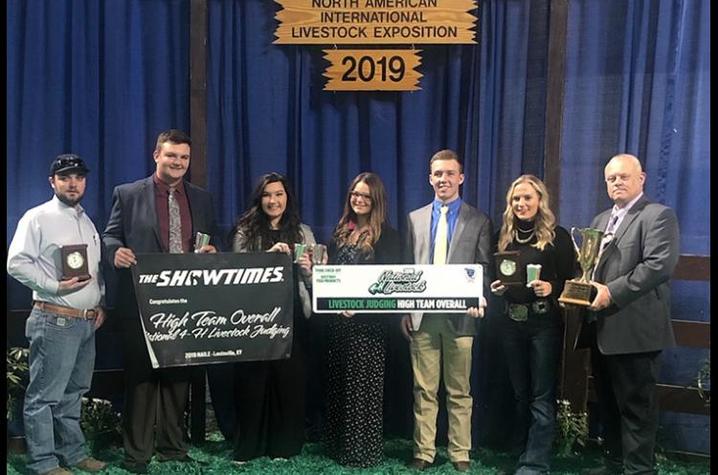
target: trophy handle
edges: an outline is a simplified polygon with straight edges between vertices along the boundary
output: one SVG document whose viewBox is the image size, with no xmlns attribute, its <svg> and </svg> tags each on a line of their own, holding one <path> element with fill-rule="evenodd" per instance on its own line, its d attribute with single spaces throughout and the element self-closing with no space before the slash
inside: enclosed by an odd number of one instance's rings
<svg viewBox="0 0 718 475">
<path fill-rule="evenodd" d="M 571 239 L 575 249 L 577 255 L 580 255 L 580 250 L 575 238 L 574 232 L 578 230 L 580 233 L 580 229 L 575 227 L 572 227 L 570 233 Z"/>
</svg>

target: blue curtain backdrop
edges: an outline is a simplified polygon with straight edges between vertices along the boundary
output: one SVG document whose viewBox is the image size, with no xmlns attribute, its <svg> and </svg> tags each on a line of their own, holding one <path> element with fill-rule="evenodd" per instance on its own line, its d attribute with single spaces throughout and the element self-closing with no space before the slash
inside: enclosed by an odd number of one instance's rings
<svg viewBox="0 0 718 475">
<path fill-rule="evenodd" d="M 448 147 L 457 150 L 465 161 L 464 199 L 497 218 L 503 210 L 506 186 L 523 171 L 541 174 L 543 164 L 546 54 L 548 15 L 547 2 L 488 2 L 482 5 L 477 46 L 422 46 L 421 91 L 410 93 L 380 92 L 323 92 L 324 80 L 321 74 L 326 66 L 320 46 L 272 46 L 276 3 L 263 1 L 230 2 L 211 0 L 209 4 L 208 77 L 209 183 L 219 203 L 219 220 L 227 230 L 244 207 L 258 175 L 275 170 L 289 175 L 301 205 L 304 221 L 310 224 L 320 240 L 327 241 L 341 213 L 348 183 L 361 171 L 378 172 L 388 189 L 391 221 L 400 229 L 408 212 L 429 202 L 434 194 L 428 182 L 428 161 L 435 151 Z M 510 408 L 509 385 L 495 333 L 493 314 L 485 320 L 476 350 L 478 363 L 474 371 L 476 435 L 480 440 L 497 439 L 497 444 L 507 434 L 506 413 Z M 405 403 L 396 412 L 411 410 Z"/>
<path fill-rule="evenodd" d="M 208 187 L 215 199 L 219 221 L 227 231 L 244 206 L 257 176 L 271 170 L 288 174 L 298 195 L 304 219 L 325 242 L 339 216 L 348 181 L 367 169 L 380 173 L 390 193 L 390 219 L 400 229 L 407 212 L 431 200 L 427 161 L 436 150 L 451 146 L 465 158 L 464 200 L 486 211 L 498 225 L 508 184 L 521 172 L 543 175 L 549 0 L 501 0 L 481 2 L 476 46 L 415 45 L 421 51 L 422 90 L 411 93 L 325 92 L 321 46 L 272 46 L 277 4 L 267 0 L 208 1 Z M 9 0 L 7 11 L 7 243 L 22 213 L 51 196 L 45 176 L 51 159 L 60 152 L 81 153 L 92 170 L 84 205 L 100 230 L 105 226 L 114 185 L 145 177 L 153 168 L 151 154 L 157 132 L 172 127 L 189 129 L 189 2 L 185 0 L 128 0 L 123 2 Z M 569 2 L 564 114 L 562 136 L 561 225 L 586 226 L 594 214 L 609 206 L 602 180 L 602 165 L 617 151 L 637 153 L 648 172 L 647 195 L 676 209 L 681 223 L 681 253 L 709 254 L 709 66 L 709 1 L 595 1 Z M 492 314 L 484 320 L 477 340 L 474 385 L 476 395 L 475 426 L 479 443 L 499 443 L 506 431 L 507 381 L 496 343 Z M 707 451 L 707 418 L 664 415 L 663 424 L 670 426 L 670 446 Z M 673 307 L 678 317 L 709 320 L 708 285 L 676 282 Z M 688 385 L 705 353 L 683 349 L 667 353 L 663 379 Z M 31 293 L 8 278 L 8 308 L 28 308 Z M 109 347 L 98 353 L 98 366 L 115 364 Z"/>
<path fill-rule="evenodd" d="M 290 176 L 300 201 L 305 221 L 315 226 L 325 240 L 338 220 L 349 181 L 361 171 L 371 170 L 380 174 L 390 193 L 390 216 L 394 224 L 400 227 L 407 212 L 431 200 L 432 192 L 428 182 L 428 160 L 435 151 L 448 147 L 458 150 L 465 161 L 464 199 L 498 218 L 503 208 L 506 187 L 522 171 L 541 174 L 543 165 L 546 52 L 548 17 L 547 2 L 512 1 L 482 3 L 477 46 L 416 45 L 422 57 L 421 91 L 410 93 L 382 92 L 325 92 L 322 74 L 328 63 L 323 60 L 320 46 L 273 46 L 277 4 L 261 0 L 234 2 L 209 0 L 208 84 L 209 186 L 217 194 L 219 221 L 228 229 L 241 211 L 258 175 L 275 170 Z"/>
<path fill-rule="evenodd" d="M 149 175 L 155 166 L 151 156 L 157 133 L 171 127 L 187 129 L 189 124 L 189 78 L 188 73 L 189 23 L 189 2 L 145 0 L 113 2 L 77 1 L 11 0 L 7 8 L 7 149 L 7 244 L 11 240 L 19 219 L 26 210 L 47 200 L 53 195 L 47 180 L 50 161 L 59 153 L 73 152 L 81 155 L 90 169 L 83 205 L 101 232 L 109 214 L 113 186 Z M 9 308 L 28 308 L 30 292 L 10 278 Z"/>
</svg>

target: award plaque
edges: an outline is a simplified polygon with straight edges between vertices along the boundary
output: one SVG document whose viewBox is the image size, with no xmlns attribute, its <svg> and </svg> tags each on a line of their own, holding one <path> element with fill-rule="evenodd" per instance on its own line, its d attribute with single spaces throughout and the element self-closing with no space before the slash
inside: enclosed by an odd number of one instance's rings
<svg viewBox="0 0 718 475">
<path fill-rule="evenodd" d="M 571 237 L 577 254 L 577 258 L 582 271 L 582 276 L 577 279 L 567 280 L 562 293 L 558 300 L 562 303 L 571 305 L 586 306 L 590 306 L 592 298 L 595 293 L 594 287 L 590 282 L 590 276 L 600 256 L 600 249 L 603 232 L 599 230 L 591 228 L 571 228 Z M 576 230 L 581 236 L 581 244 L 580 249 L 576 242 L 574 234 Z"/>
<path fill-rule="evenodd" d="M 496 278 L 501 281 L 502 285 L 510 286 L 513 285 L 523 285 L 525 282 L 525 266 L 523 266 L 520 259 L 521 255 L 519 251 L 508 251 L 504 252 L 499 252 L 494 254 L 496 266 Z"/>
<path fill-rule="evenodd" d="M 62 281 L 76 277 L 81 281 L 90 279 L 90 275 L 88 269 L 87 246 L 86 244 L 82 244 L 78 245 L 68 245 L 60 247 L 62 264 Z"/>
</svg>

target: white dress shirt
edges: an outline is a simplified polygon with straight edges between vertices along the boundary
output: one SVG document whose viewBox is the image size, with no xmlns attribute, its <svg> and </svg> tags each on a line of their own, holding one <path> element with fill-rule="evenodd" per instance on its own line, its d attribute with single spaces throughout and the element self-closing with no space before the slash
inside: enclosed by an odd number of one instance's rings
<svg viewBox="0 0 718 475">
<path fill-rule="evenodd" d="M 33 290 L 33 300 L 37 300 L 78 309 L 91 309 L 104 302 L 104 282 L 100 272 L 101 244 L 99 235 L 93 223 L 79 204 L 73 207 L 67 205 L 54 196 L 51 200 L 27 211 L 20 220 L 8 252 L 7 272 L 20 282 Z M 87 244 L 88 269 L 91 279 L 87 285 L 75 291 L 58 293 L 62 271 L 60 247 L 66 245 Z"/>
</svg>

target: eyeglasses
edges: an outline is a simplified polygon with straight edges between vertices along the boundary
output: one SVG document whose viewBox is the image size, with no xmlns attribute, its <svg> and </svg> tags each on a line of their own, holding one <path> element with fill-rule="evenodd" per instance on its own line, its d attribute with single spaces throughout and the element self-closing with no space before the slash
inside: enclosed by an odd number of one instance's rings
<svg viewBox="0 0 718 475">
<path fill-rule="evenodd" d="M 371 195 L 369 194 L 363 193 L 355 191 L 352 191 L 350 194 L 351 197 L 356 199 L 360 199 L 360 198 L 368 202 L 372 202 Z"/>
</svg>

